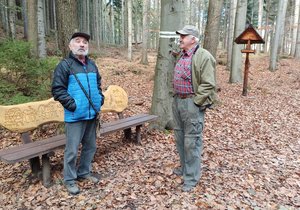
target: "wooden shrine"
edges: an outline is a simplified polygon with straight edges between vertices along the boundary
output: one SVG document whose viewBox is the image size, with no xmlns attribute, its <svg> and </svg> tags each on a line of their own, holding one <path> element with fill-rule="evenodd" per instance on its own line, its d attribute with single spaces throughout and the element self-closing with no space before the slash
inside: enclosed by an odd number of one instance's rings
<svg viewBox="0 0 300 210">
<path fill-rule="evenodd" d="M 251 24 L 249 24 L 249 25 L 235 40 L 236 43 L 239 44 L 246 44 L 245 49 L 241 50 L 242 53 L 246 53 L 245 68 L 244 74 L 243 91 L 242 95 L 245 96 L 247 95 L 248 80 L 249 68 L 250 64 L 249 57 L 249 53 L 255 53 L 255 50 L 251 49 L 251 44 L 264 44 L 265 42 Z"/>
</svg>

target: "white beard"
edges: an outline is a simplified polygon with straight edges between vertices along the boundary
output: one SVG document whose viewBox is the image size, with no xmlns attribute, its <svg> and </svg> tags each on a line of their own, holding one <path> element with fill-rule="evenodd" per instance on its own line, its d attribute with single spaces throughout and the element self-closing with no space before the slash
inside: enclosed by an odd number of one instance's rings
<svg viewBox="0 0 300 210">
<path fill-rule="evenodd" d="M 80 55 L 87 56 L 88 54 L 88 49 L 83 51 L 81 48 L 77 48 L 79 49 L 72 49 L 72 53 L 75 55 Z"/>
</svg>

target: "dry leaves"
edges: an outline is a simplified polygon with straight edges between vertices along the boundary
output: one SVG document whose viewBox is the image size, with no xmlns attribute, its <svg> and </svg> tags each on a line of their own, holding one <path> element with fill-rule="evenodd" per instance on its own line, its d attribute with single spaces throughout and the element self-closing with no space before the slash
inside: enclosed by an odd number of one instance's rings
<svg viewBox="0 0 300 210">
<path fill-rule="evenodd" d="M 273 73 L 268 71 L 268 57 L 250 56 L 251 65 L 249 79 L 249 89 L 247 97 L 241 96 L 242 90 L 242 84 L 228 84 L 229 72 L 222 66 L 218 66 L 219 102 L 214 110 L 209 110 L 206 115 L 206 126 L 204 132 L 203 171 L 200 183 L 191 193 L 183 193 L 180 189 L 182 179 L 172 174 L 172 169 L 179 164 L 172 133 L 144 130 L 142 140 L 143 145 L 139 146 L 124 140 L 122 132 L 103 137 L 98 142 L 98 148 L 93 165 L 93 170 L 101 175 L 101 182 L 96 185 L 84 182 L 79 184 L 82 192 L 77 196 L 69 196 L 62 184 L 62 165 L 63 151 L 59 151 L 51 158 L 52 168 L 53 186 L 45 189 L 38 180 L 33 179 L 30 175 L 29 166 L 27 162 L 10 165 L 0 162 L 1 171 L 0 178 L 0 209 L 146 209 L 257 209 L 300 209 L 300 108 L 300 62 L 295 60 L 282 60 L 280 69 Z M 156 55 L 151 52 L 149 56 L 150 66 L 140 66 L 138 56 L 133 63 L 126 62 L 114 49 L 106 49 L 109 53 L 107 57 L 101 58 L 97 62 L 101 70 L 104 88 L 112 84 L 120 85 L 126 90 L 129 96 L 129 108 L 124 114 L 128 116 L 138 113 L 148 112 L 150 108 Z M 0 148 L 12 146 L 20 142 L 18 135 L 1 130 Z M 102 120 L 109 121 L 116 117 L 112 114 L 105 114 Z"/>
</svg>

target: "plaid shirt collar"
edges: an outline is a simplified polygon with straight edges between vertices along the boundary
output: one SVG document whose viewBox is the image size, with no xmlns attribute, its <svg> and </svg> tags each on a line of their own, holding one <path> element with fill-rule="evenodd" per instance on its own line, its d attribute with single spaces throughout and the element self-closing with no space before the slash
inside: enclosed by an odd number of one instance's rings
<svg viewBox="0 0 300 210">
<path fill-rule="evenodd" d="M 196 49 L 199 49 L 197 48 L 199 47 L 197 43 L 193 48 L 189 49 L 188 51 L 182 50 L 181 57 L 184 56 L 191 57 L 193 53 L 194 53 Z"/>
</svg>

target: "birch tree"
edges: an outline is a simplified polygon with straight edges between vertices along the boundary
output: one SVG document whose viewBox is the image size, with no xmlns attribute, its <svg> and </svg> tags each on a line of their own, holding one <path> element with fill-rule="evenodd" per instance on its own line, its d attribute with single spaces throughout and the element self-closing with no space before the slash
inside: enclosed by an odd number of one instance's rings
<svg viewBox="0 0 300 210">
<path fill-rule="evenodd" d="M 184 1 L 163 0 L 161 3 L 161 15 L 160 32 L 159 47 L 157 56 L 157 60 L 155 69 L 154 88 L 153 92 L 151 109 L 151 113 L 159 116 L 159 120 L 152 125 L 158 129 L 173 129 L 173 120 L 171 106 L 173 99 L 172 83 L 172 79 L 175 62 L 175 57 L 171 54 L 177 47 L 176 43 L 178 40 L 178 35 L 175 34 L 175 31 L 181 29 L 184 25 L 184 19 L 185 21 L 184 12 L 184 8 L 185 6 Z"/>
<path fill-rule="evenodd" d="M 269 69 L 270 71 L 274 71 L 277 70 L 277 66 L 278 54 L 279 44 L 282 37 L 282 30 L 284 30 L 284 25 L 286 10 L 288 2 L 288 0 L 279 0 L 277 17 L 276 18 L 276 25 L 274 37 L 271 45 L 270 58 L 270 64 Z"/>
<path fill-rule="evenodd" d="M 230 77 L 229 82 L 232 83 L 237 83 L 242 81 L 242 65 L 241 67 L 242 61 L 242 52 L 241 54 L 242 45 L 239 45 L 234 42 L 233 44 L 232 57 L 231 64 Z M 234 38 L 238 37 L 244 30 L 245 28 L 246 23 L 247 5 L 247 0 L 238 0 L 236 14 L 235 21 Z"/>
</svg>

